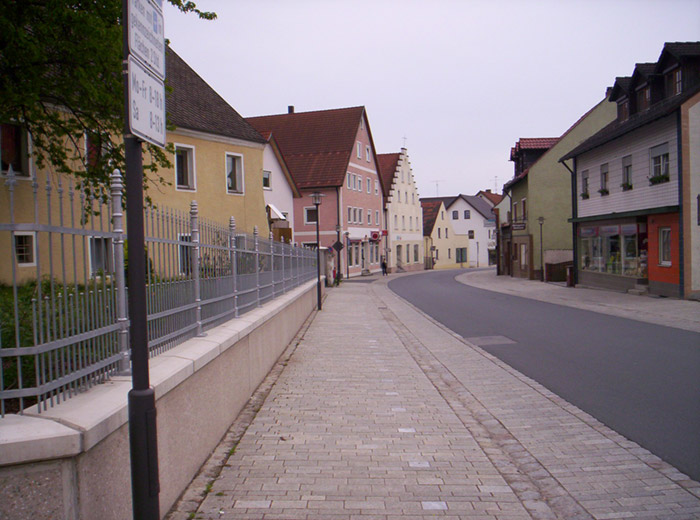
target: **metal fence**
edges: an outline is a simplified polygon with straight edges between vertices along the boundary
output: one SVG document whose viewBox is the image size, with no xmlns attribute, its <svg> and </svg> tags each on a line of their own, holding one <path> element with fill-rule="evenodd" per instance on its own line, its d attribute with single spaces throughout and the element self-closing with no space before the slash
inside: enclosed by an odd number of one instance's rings
<svg viewBox="0 0 700 520">
<path fill-rule="evenodd" d="M 47 180 L 42 188 L 36 178 L 23 180 L 9 172 L 1 195 L 5 209 L 0 208 L 0 250 L 4 259 L 0 272 L 0 416 L 21 411 L 36 403 L 40 411 L 108 379 L 111 375 L 129 371 L 127 298 L 128 246 L 122 210 L 123 184 L 117 171 L 111 178 L 111 201 L 87 200 L 82 189 L 70 180 Z M 200 217 L 196 202 L 192 202 L 189 213 L 161 207 L 145 209 L 146 265 L 149 351 L 152 357 L 215 326 L 255 308 L 316 276 L 316 256 L 313 251 L 259 237 L 256 229 L 253 235 L 237 232 L 233 216 L 226 225 Z"/>
</svg>

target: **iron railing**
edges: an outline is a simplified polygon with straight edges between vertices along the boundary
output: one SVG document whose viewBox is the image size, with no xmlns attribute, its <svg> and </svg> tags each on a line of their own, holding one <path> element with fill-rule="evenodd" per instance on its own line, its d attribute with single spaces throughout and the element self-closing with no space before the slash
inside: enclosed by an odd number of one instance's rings
<svg viewBox="0 0 700 520">
<path fill-rule="evenodd" d="M 111 201 L 87 200 L 81 187 L 71 181 L 47 179 L 42 191 L 36 178 L 22 179 L 8 171 L 0 202 L 6 201 L 6 210 L 0 210 L 0 246 L 5 266 L 0 268 L 0 416 L 21 411 L 36 403 L 39 412 L 108 379 L 112 374 L 129 372 L 129 362 L 126 272 L 128 268 L 128 246 L 122 210 L 123 185 L 118 171 L 111 178 Z M 215 326 L 255 308 L 316 276 L 316 257 L 313 251 L 258 236 L 257 227 L 252 235 L 237 231 L 233 216 L 226 225 L 200 217 L 196 202 L 192 202 L 189 213 L 162 207 L 145 209 L 144 221 L 146 247 L 148 334 L 150 356 L 155 356 Z"/>
</svg>

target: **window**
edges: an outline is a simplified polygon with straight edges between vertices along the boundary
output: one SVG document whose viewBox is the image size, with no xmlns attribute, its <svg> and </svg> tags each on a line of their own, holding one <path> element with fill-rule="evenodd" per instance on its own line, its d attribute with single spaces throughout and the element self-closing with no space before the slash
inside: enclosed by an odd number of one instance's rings
<svg viewBox="0 0 700 520">
<path fill-rule="evenodd" d="M 357 242 L 354 246 L 355 252 L 354 250 L 355 265 L 358 266 L 360 265 L 360 248 L 358 243 Z"/>
<path fill-rule="evenodd" d="M 409 230 L 412 230 L 413 228 L 413 218 L 411 215 L 409 218 Z"/>
<path fill-rule="evenodd" d="M 632 157 L 633 156 L 629 155 L 622 158 L 622 182 L 621 187 L 626 191 L 632 189 Z"/>
<path fill-rule="evenodd" d="M 637 111 L 640 112 L 649 108 L 650 104 L 650 86 L 645 86 L 637 91 Z"/>
<path fill-rule="evenodd" d="M 379 211 L 377 210 L 375 210 L 375 224 L 378 225 L 380 224 L 379 217 Z"/>
<path fill-rule="evenodd" d="M 451 248 L 448 248 L 448 259 L 451 259 Z"/>
<path fill-rule="evenodd" d="M 372 219 L 372 211 L 368 209 L 367 212 L 367 224 L 370 225 L 371 225 Z"/>
<path fill-rule="evenodd" d="M 659 265 L 664 266 L 671 266 L 671 229 L 668 227 L 660 227 L 659 230 Z"/>
<path fill-rule="evenodd" d="M 665 92 L 667 97 L 673 96 L 682 93 L 682 73 L 680 68 L 676 68 L 665 75 Z"/>
<path fill-rule="evenodd" d="M 448 233 L 448 228 L 445 228 L 445 237 L 446 239 L 449 238 Z"/>
<path fill-rule="evenodd" d="M 28 267 L 36 265 L 36 250 L 35 248 L 36 236 L 34 232 L 15 232 L 14 235 L 15 251 L 15 255 L 17 263 L 20 266 Z"/>
<path fill-rule="evenodd" d="M 517 220 L 518 222 L 518 202 L 514 202 L 513 205 L 513 216 L 516 222 Z"/>
<path fill-rule="evenodd" d="M 104 273 L 109 273 L 113 272 L 113 256 L 112 241 L 110 238 L 98 237 L 91 237 L 89 242 L 90 250 L 90 260 L 91 274 Z"/>
<path fill-rule="evenodd" d="M 475 238 L 475 234 L 474 230 L 468 230 L 468 237 L 469 239 L 473 239 Z"/>
<path fill-rule="evenodd" d="M 362 191 L 363 179 L 361 175 L 357 175 L 356 177 L 356 181 L 357 181 L 355 189 L 358 191 Z"/>
<path fill-rule="evenodd" d="M 227 190 L 228 194 L 244 194 L 243 177 L 243 165 L 242 156 L 230 154 L 226 154 L 226 168 Z"/>
<path fill-rule="evenodd" d="M 405 230 L 406 228 L 406 223 L 405 216 L 402 216 L 402 230 Z"/>
<path fill-rule="evenodd" d="M 359 222 L 358 221 L 357 210 L 357 208 L 353 208 L 353 217 L 352 221 L 355 223 Z"/>
<path fill-rule="evenodd" d="M 458 220 L 459 216 L 459 212 L 457 210 L 453 210 L 452 213 L 452 219 L 454 220 Z"/>
<path fill-rule="evenodd" d="M 622 101 L 621 101 L 618 106 L 618 117 L 620 121 L 624 121 L 628 119 L 629 117 L 629 101 L 630 100 L 626 99 Z"/>
<path fill-rule="evenodd" d="M 436 248 L 435 251 L 435 259 L 436 261 L 439 260 L 439 249 Z"/>
<path fill-rule="evenodd" d="M 467 262 L 467 249 L 466 247 L 464 248 L 456 248 L 456 262 L 459 263 L 463 263 Z"/>
<path fill-rule="evenodd" d="M 527 211 L 526 200 L 524 197 L 522 200 L 521 198 L 522 216 L 522 220 L 527 220 Z"/>
<path fill-rule="evenodd" d="M 394 215 L 394 229 L 397 230 L 398 230 L 398 216 L 396 215 Z"/>
<path fill-rule="evenodd" d="M 441 237 L 441 228 L 438 227 L 437 229 L 438 233 L 438 239 L 442 238 Z"/>
<path fill-rule="evenodd" d="M 378 180 L 375 180 L 374 183 L 374 190 L 376 196 L 378 193 L 379 184 Z"/>
<path fill-rule="evenodd" d="M 349 223 L 353 222 L 352 213 L 352 208 L 350 207 L 347 208 L 348 212 L 348 218 L 347 216 L 348 223 Z"/>
<path fill-rule="evenodd" d="M 304 224 L 316 224 L 318 216 L 317 213 L 317 209 L 314 205 L 314 207 L 304 207 Z"/>
<path fill-rule="evenodd" d="M 599 193 L 602 195 L 606 195 L 609 193 L 608 186 L 608 164 L 607 163 L 600 165 L 600 186 Z"/>
<path fill-rule="evenodd" d="M 348 266 L 352 266 L 353 264 L 353 249 L 352 245 L 348 245 L 347 250 L 347 264 Z"/>
<path fill-rule="evenodd" d="M 441 220 L 444 220 L 444 211 L 441 211 Z"/>
<path fill-rule="evenodd" d="M 415 204 L 415 193 L 412 193 L 412 198 L 411 196 L 412 202 L 412 204 Z"/>
<path fill-rule="evenodd" d="M 418 245 L 414 245 L 414 263 L 418 263 L 419 261 L 419 247 Z"/>
<path fill-rule="evenodd" d="M 0 157 L 2 174 L 7 175 L 11 166 L 15 175 L 29 177 L 28 154 L 27 134 L 20 126 L 16 125 L 4 123 L 0 125 L 0 140 L 1 144 L 0 151 Z"/>
<path fill-rule="evenodd" d="M 348 189 L 352 189 L 352 179 L 351 177 L 352 175 L 349 171 L 347 174 L 347 187 Z"/>
<path fill-rule="evenodd" d="M 582 198 L 588 198 L 589 196 L 589 171 L 587 170 L 582 171 L 581 180 L 582 185 L 581 188 L 581 192 Z"/>
<path fill-rule="evenodd" d="M 362 158 L 362 143 L 358 141 L 357 144 L 356 148 L 357 158 L 360 159 Z"/>
<path fill-rule="evenodd" d="M 370 162 L 370 146 L 366 146 L 366 161 L 369 162 Z"/>
<path fill-rule="evenodd" d="M 189 147 L 183 147 L 176 144 L 175 152 L 176 189 L 195 190 L 194 167 L 194 149 Z"/>
<path fill-rule="evenodd" d="M 650 148 L 650 155 L 651 160 L 650 171 L 650 184 L 657 184 L 670 181 L 670 177 L 669 160 L 668 143 L 664 143 L 664 144 Z"/>
<path fill-rule="evenodd" d="M 366 180 L 366 189 L 367 193 L 371 193 L 371 180 L 372 179 L 368 178 Z"/>
<path fill-rule="evenodd" d="M 271 189 L 271 172 L 269 171 L 263 170 L 263 188 L 266 189 Z"/>
<path fill-rule="evenodd" d="M 464 219 L 470 219 L 470 210 L 464 210 Z"/>
<path fill-rule="evenodd" d="M 401 192 L 399 191 L 397 191 L 398 202 L 400 203 L 401 201 Z"/>
<path fill-rule="evenodd" d="M 527 269 L 528 264 L 527 259 L 527 245 L 525 244 L 520 244 L 520 268 L 523 270 Z"/>
</svg>

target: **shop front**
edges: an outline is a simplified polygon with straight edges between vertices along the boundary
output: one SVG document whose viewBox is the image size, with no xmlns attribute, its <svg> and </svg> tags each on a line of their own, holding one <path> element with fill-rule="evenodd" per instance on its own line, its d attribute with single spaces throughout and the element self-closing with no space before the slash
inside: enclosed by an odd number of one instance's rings
<svg viewBox="0 0 700 520">
<path fill-rule="evenodd" d="M 579 284 L 625 291 L 648 283 L 648 249 L 647 216 L 642 217 L 581 223 L 577 224 L 578 280 Z"/>
</svg>

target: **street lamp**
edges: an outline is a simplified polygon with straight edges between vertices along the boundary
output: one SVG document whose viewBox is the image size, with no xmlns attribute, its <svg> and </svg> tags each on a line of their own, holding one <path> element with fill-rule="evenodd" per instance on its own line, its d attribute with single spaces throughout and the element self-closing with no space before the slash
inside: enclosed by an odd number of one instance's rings
<svg viewBox="0 0 700 520">
<path fill-rule="evenodd" d="M 321 291 L 321 278 L 320 255 L 320 226 L 319 228 L 320 217 L 319 208 L 321 204 L 321 198 L 325 195 L 319 192 L 312 192 L 311 197 L 312 201 L 316 209 L 316 234 L 317 256 L 317 301 L 318 311 L 322 310 Z"/>
<path fill-rule="evenodd" d="M 538 217 L 538 221 L 540 228 L 540 253 L 541 281 L 544 281 L 544 271 L 545 267 L 543 253 L 543 224 L 546 219 L 542 216 Z"/>
</svg>

